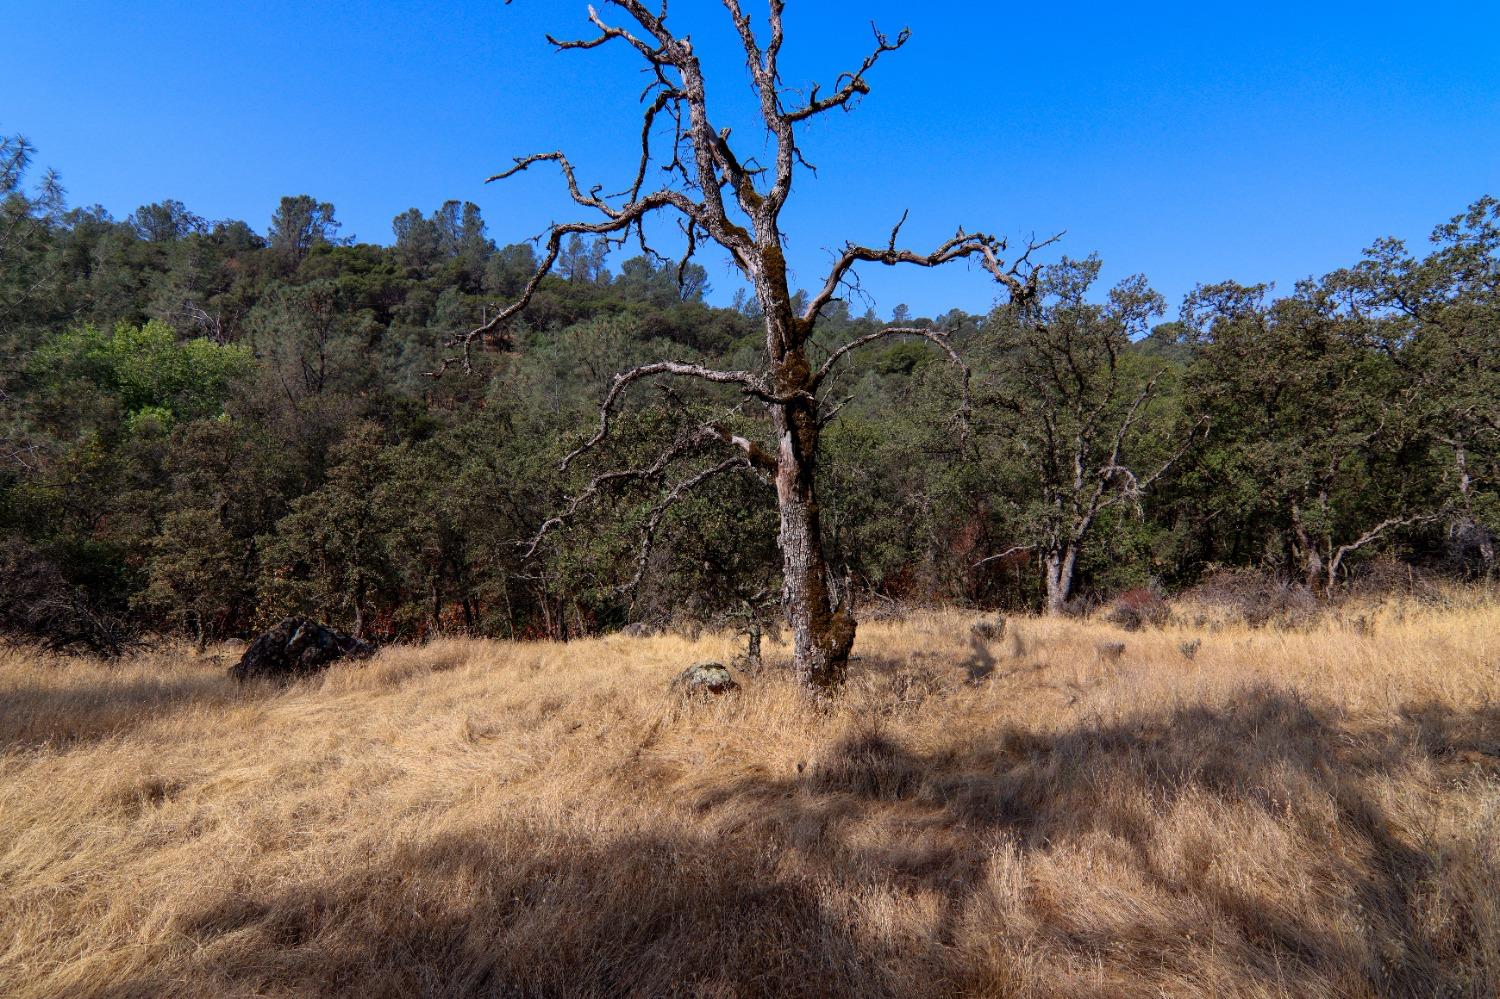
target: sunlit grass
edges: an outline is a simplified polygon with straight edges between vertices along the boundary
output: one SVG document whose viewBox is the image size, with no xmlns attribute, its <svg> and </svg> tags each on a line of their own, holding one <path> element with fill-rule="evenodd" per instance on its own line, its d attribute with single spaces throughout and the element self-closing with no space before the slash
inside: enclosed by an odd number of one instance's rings
<svg viewBox="0 0 1500 999">
<path fill-rule="evenodd" d="M 1457 595 L 1445 606 L 1387 604 L 1290 632 L 1219 623 L 1128 633 L 1095 621 L 1012 619 L 1004 637 L 984 644 L 970 636 L 971 615 L 939 613 L 862 626 L 848 692 L 833 704 L 811 702 L 772 668 L 718 701 L 681 702 L 666 687 L 685 663 L 735 654 L 731 637 L 612 637 L 560 645 L 449 640 L 396 649 L 287 688 L 235 686 L 222 677 L 236 650 L 158 649 L 117 665 L 0 650 L 0 994 L 11 996 L 400 995 L 1495 995 L 1500 967 L 1500 607 Z M 1116 662 L 1097 647 L 1125 642 Z"/>
</svg>

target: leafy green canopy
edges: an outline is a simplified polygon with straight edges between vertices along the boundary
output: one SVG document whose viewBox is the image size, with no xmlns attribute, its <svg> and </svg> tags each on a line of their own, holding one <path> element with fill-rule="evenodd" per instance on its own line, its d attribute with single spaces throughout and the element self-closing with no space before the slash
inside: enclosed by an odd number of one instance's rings
<svg viewBox="0 0 1500 999">
<path fill-rule="evenodd" d="M 203 337 L 180 341 L 173 329 L 157 319 L 138 325 L 120 321 L 107 333 L 88 323 L 68 329 L 47 342 L 35 355 L 32 369 L 39 379 L 59 389 L 69 380 L 82 379 L 116 396 L 130 419 L 153 416 L 165 421 L 212 416 L 220 413 L 232 385 L 251 371 L 254 359 L 246 346 L 219 344 Z"/>
<path fill-rule="evenodd" d="M 627 624 L 774 618 L 779 586 L 773 484 L 753 475 L 709 479 L 678 506 L 658 512 L 663 493 L 690 471 L 686 458 L 657 464 L 665 448 L 710 422 L 735 435 L 756 432 L 733 390 L 668 383 L 635 393 L 616 415 L 607 453 L 562 472 L 559 461 L 593 430 L 614 372 L 665 359 L 736 370 L 754 363 L 762 336 L 753 299 L 718 309 L 705 302 L 709 273 L 642 254 L 616 263 L 596 241 L 571 241 L 505 348 L 477 352 L 474 374 L 429 378 L 444 341 L 517 296 L 537 264 L 530 244 L 497 245 L 476 205 L 454 202 L 397 216 L 392 247 L 342 239 L 332 205 L 305 194 L 281 199 L 261 236 L 245 221 L 208 221 L 171 199 L 115 220 L 100 208 L 68 208 L 55 175 L 31 176 L 31 144 L 0 135 L 0 610 L 0 628 L 114 648 L 126 633 L 174 628 L 204 640 L 251 633 L 277 615 L 298 609 L 378 637 L 419 636 L 438 629 L 559 638 Z M 1220 565 L 1262 571 L 1325 589 L 1346 585 L 1384 558 L 1458 575 L 1494 574 L 1500 518 L 1500 203 L 1485 197 L 1439 228 L 1427 249 L 1381 240 L 1357 264 L 1286 292 L 1229 282 L 1202 285 L 1171 320 L 1142 277 L 1103 290 L 1093 258 L 1053 262 L 1030 308 L 921 318 L 898 308 L 899 326 L 943 328 L 972 368 L 972 408 L 963 424 L 954 369 L 919 335 L 853 354 L 830 375 L 818 488 L 836 572 L 861 592 L 866 607 L 894 600 L 1036 607 L 1051 599 L 1095 600 L 1130 587 L 1186 588 Z M 814 337 L 814 360 L 884 325 L 837 300 L 824 309 Z M 621 466 L 644 474 L 608 485 L 532 551 L 540 525 L 570 509 L 598 472 Z"/>
</svg>

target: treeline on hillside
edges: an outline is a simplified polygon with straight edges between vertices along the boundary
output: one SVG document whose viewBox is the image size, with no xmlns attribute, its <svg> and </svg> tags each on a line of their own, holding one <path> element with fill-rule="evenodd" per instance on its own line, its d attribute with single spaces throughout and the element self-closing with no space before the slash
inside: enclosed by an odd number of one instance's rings
<svg viewBox="0 0 1500 999">
<path fill-rule="evenodd" d="M 708 423 L 734 429 L 743 401 L 709 386 L 668 384 L 634 397 L 611 432 L 606 464 L 559 463 L 592 430 L 615 371 L 662 358 L 743 367 L 760 347 L 754 306 L 709 307 L 705 270 L 637 256 L 611 271 L 602 246 L 575 239 L 511 338 L 435 378 L 446 340 L 518 294 L 538 262 L 529 244 L 498 246 L 472 203 L 398 215 L 391 247 L 341 240 L 333 206 L 305 196 L 283 198 L 263 236 L 242 221 L 207 222 L 176 201 L 146 206 L 118 221 L 100 208 L 68 208 L 55 176 L 34 177 L 31 147 L 15 136 L 0 141 L 0 630 L 108 650 L 144 631 L 180 631 L 205 640 L 246 635 L 288 611 L 308 612 L 366 636 L 396 638 L 454 629 L 489 635 L 563 637 L 640 622 L 772 617 L 777 595 L 776 515 L 769 485 L 753 475 L 710 478 L 668 508 L 661 496 L 681 480 L 670 441 Z M 841 572 L 865 599 L 1061 608 L 1127 588 L 1180 589 L 1223 567 L 1255 568 L 1323 593 L 1339 589 L 1377 557 L 1469 577 L 1493 573 L 1500 484 L 1500 204 L 1487 197 L 1439 229 L 1423 252 L 1384 240 L 1347 268 L 1279 295 L 1265 286 L 1202 285 L 1167 319 L 1167 305 L 1140 277 L 1101 289 L 1097 259 L 1062 259 L 1046 268 L 1037 302 L 980 316 L 893 317 L 903 325 L 944 327 L 972 371 L 968 405 L 951 361 L 920 337 L 892 341 L 841 369 L 822 462 L 825 530 Z M 817 333 L 829 349 L 884 325 L 835 302 Z M 635 474 L 588 485 L 605 467 L 634 468 Z"/>
</svg>

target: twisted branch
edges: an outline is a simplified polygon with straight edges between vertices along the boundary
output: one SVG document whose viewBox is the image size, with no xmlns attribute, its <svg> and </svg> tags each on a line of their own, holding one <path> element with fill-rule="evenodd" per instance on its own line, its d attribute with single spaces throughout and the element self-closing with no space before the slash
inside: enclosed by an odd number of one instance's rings
<svg viewBox="0 0 1500 999">
<path fill-rule="evenodd" d="M 609 432 L 612 412 L 616 403 L 634 382 L 659 374 L 669 374 L 682 377 L 691 377 L 717 384 L 739 384 L 750 394 L 763 394 L 763 390 L 758 380 L 748 371 L 724 371 L 706 368 L 700 365 L 669 361 L 664 361 L 639 366 L 615 376 L 600 408 L 600 424 L 595 434 L 563 459 L 560 467 L 565 471 L 577 457 L 591 450 L 605 440 Z"/>
<path fill-rule="evenodd" d="M 671 463 L 691 452 L 706 441 L 715 438 L 700 429 L 697 433 L 680 439 L 647 467 L 606 472 L 593 478 L 582 492 L 570 499 L 566 510 L 544 521 L 533 537 L 522 557 L 522 561 L 529 561 L 535 554 L 548 533 L 567 524 L 586 505 L 594 501 L 608 489 L 629 482 L 658 479 Z"/>
<path fill-rule="evenodd" d="M 833 370 L 840 359 L 855 350 L 870 343 L 893 336 L 919 336 L 933 343 L 941 349 L 960 373 L 961 391 L 960 409 L 957 415 L 960 423 L 963 443 L 967 443 L 969 416 L 972 410 L 971 399 L 971 369 L 952 345 L 947 332 L 923 327 L 891 327 L 858 337 L 833 351 L 812 377 L 811 383 L 814 393 Z"/>
<path fill-rule="evenodd" d="M 995 279 L 1006 287 L 1013 301 L 1024 301 L 1035 294 L 1038 271 L 1031 265 L 1031 257 L 1037 251 L 1059 240 L 1062 232 L 1042 241 L 1029 240 L 1025 250 L 1008 265 L 1002 258 L 1008 247 L 1006 239 L 982 233 L 968 234 L 961 227 L 954 236 L 926 255 L 896 247 L 896 241 L 908 215 L 904 213 L 893 229 L 887 246 L 879 249 L 847 243 L 820 290 L 808 303 L 801 318 L 804 324 L 813 324 L 824 308 L 833 301 L 855 265 L 864 262 L 893 266 L 904 264 L 928 268 L 936 267 L 956 260 L 976 258 Z"/>
<path fill-rule="evenodd" d="M 618 588 L 618 592 L 627 592 L 634 595 L 643 579 L 654 545 L 656 532 L 665 513 L 689 492 L 716 475 L 739 468 L 751 468 L 751 463 L 746 457 L 735 457 L 722 462 L 678 483 L 653 509 L 642 532 L 642 542 L 636 560 L 636 570 L 631 580 Z"/>
</svg>

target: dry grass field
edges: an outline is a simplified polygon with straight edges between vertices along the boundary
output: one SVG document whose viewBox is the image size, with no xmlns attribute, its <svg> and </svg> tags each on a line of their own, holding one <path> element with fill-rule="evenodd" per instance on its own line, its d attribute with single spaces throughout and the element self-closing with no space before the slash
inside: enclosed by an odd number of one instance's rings
<svg viewBox="0 0 1500 999">
<path fill-rule="evenodd" d="M 158 649 L 117 665 L 0 650 L 0 994 L 12 997 L 303 996 L 1495 996 L 1500 988 L 1500 606 L 1458 596 L 1441 606 L 1385 605 L 1365 624 L 1344 615 L 1297 632 L 1199 624 L 1126 634 L 1100 622 L 1015 620 L 1005 639 L 977 645 L 959 613 L 863 625 L 848 694 L 832 705 L 811 704 L 774 671 L 715 701 L 683 702 L 666 685 L 685 662 L 732 654 L 730 638 L 609 638 L 563 645 L 449 641 L 398 649 L 287 688 L 236 688 L 222 677 L 236 650 Z M 1095 651 L 1108 640 L 1127 643 L 1117 662 Z M 1202 639 L 1192 660 L 1178 646 Z"/>
</svg>

